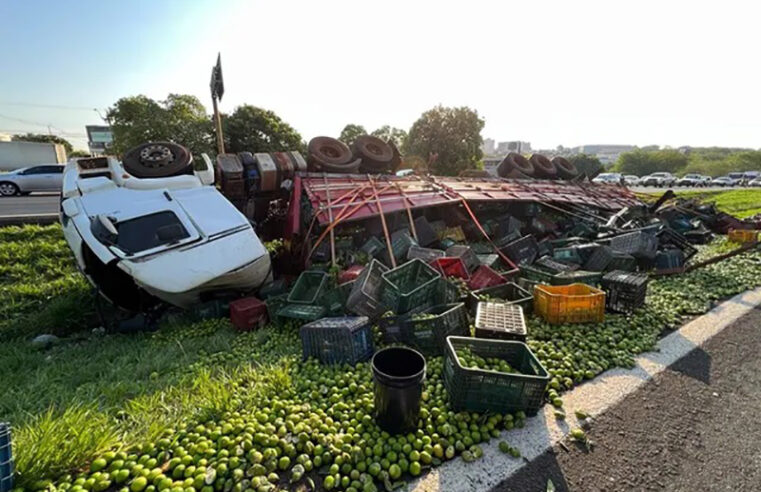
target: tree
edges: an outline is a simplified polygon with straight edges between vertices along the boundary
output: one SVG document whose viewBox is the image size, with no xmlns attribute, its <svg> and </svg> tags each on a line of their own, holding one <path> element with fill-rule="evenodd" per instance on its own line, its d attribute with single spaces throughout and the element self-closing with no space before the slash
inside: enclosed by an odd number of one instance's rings
<svg viewBox="0 0 761 492">
<path fill-rule="evenodd" d="M 107 115 L 110 121 L 114 139 L 112 149 L 117 154 L 122 154 L 131 148 L 148 141 L 170 141 L 183 145 L 196 155 L 202 152 L 212 153 L 215 148 L 212 120 L 199 100 L 191 95 L 169 94 L 165 101 L 156 101 L 143 95 L 121 98 L 108 110 Z"/>
<path fill-rule="evenodd" d="M 405 154 L 418 156 L 431 162 L 431 172 L 442 175 L 457 175 L 463 170 L 476 168 L 483 155 L 481 148 L 483 140 L 480 133 L 484 126 L 484 120 L 479 117 L 477 112 L 467 107 L 444 107 L 440 105 L 423 113 L 419 119 L 412 125 L 404 145 Z"/>
<path fill-rule="evenodd" d="M 578 154 L 568 157 L 568 161 L 576 167 L 579 172 L 584 173 L 588 176 L 593 176 L 600 172 L 603 168 L 601 161 L 595 156 L 581 153 L 583 154 Z"/>
<path fill-rule="evenodd" d="M 624 174 L 634 174 L 639 176 L 643 176 L 655 172 L 667 172 L 676 173 L 684 169 L 688 163 L 688 157 L 676 150 L 668 149 L 653 151 L 646 151 L 639 149 L 633 151 L 622 153 L 619 157 L 615 166 L 616 170 Z"/>
<path fill-rule="evenodd" d="M 48 143 L 63 144 L 67 154 L 72 152 L 73 148 L 72 144 L 64 138 L 55 135 L 39 134 L 28 133 L 24 135 L 17 134 L 12 136 L 13 141 L 39 142 Z"/>
<path fill-rule="evenodd" d="M 348 145 L 353 144 L 357 137 L 367 134 L 367 130 L 363 126 L 355 124 L 347 124 L 342 131 L 338 139 Z"/>
<path fill-rule="evenodd" d="M 407 137 L 407 132 L 402 129 L 391 127 L 388 125 L 384 125 L 370 134 L 385 141 L 394 143 L 398 148 L 402 148 Z"/>
<path fill-rule="evenodd" d="M 273 152 L 297 150 L 304 151 L 304 146 L 301 136 L 295 129 L 285 122 L 272 111 L 249 105 L 243 105 L 236 108 L 231 115 L 225 117 L 223 125 L 227 152 L 239 152 L 246 151 L 254 153 L 259 152 Z"/>
</svg>

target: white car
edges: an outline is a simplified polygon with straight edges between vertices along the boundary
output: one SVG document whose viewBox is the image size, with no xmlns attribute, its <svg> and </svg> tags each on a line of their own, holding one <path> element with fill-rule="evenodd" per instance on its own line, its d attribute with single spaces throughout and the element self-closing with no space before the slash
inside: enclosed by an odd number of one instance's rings
<svg viewBox="0 0 761 492">
<path fill-rule="evenodd" d="M 205 169 L 195 170 L 192 166 L 192 156 L 185 150 L 187 164 L 171 167 L 178 144 L 152 144 L 140 155 L 151 161 L 145 162 L 145 174 L 156 177 L 135 177 L 135 165 L 124 164 L 111 157 L 84 158 L 69 162 L 64 173 L 60 218 L 64 234 L 81 270 L 102 295 L 115 305 L 130 313 L 146 313 L 165 302 L 185 309 L 200 301 L 203 295 L 219 292 L 248 292 L 259 288 L 272 279 L 270 257 L 248 220 L 214 187 L 214 170 L 208 157 L 202 154 Z M 169 176 L 159 177 L 165 167 Z"/>
<path fill-rule="evenodd" d="M 761 187 L 761 176 L 760 176 L 758 177 L 757 177 L 748 182 L 748 186 L 755 187 Z"/>
<path fill-rule="evenodd" d="M 640 185 L 645 186 L 668 187 L 673 186 L 676 182 L 676 177 L 670 173 L 666 172 L 657 172 L 649 175 L 645 176 L 640 179 Z"/>
<path fill-rule="evenodd" d="M 624 177 L 624 181 L 625 185 L 630 186 L 635 186 L 639 185 L 640 178 L 638 176 L 632 175 L 625 175 Z"/>
<path fill-rule="evenodd" d="M 621 184 L 623 180 L 623 176 L 619 173 L 601 173 L 591 181 L 595 183 L 608 184 Z"/>
<path fill-rule="evenodd" d="M 49 164 L 22 168 L 6 173 L 0 174 L 0 196 L 5 196 L 26 195 L 32 192 L 60 192 L 62 183 L 63 170 L 65 166 L 61 164 Z"/>
<path fill-rule="evenodd" d="M 687 174 L 679 179 L 676 183 L 677 186 L 690 186 L 688 187 L 703 186 L 704 183 L 702 175 L 697 174 Z"/>
<path fill-rule="evenodd" d="M 738 183 L 734 179 L 728 176 L 723 176 L 712 179 L 711 186 L 730 187 L 734 186 Z"/>
</svg>

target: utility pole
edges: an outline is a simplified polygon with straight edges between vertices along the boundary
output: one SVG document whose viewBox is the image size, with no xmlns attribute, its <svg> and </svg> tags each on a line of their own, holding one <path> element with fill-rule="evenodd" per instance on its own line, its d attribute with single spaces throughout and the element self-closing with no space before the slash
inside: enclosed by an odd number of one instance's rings
<svg viewBox="0 0 761 492">
<path fill-rule="evenodd" d="M 224 87 L 221 63 L 221 54 L 218 53 L 218 56 L 216 64 L 212 69 L 211 79 L 210 84 L 215 124 L 216 130 L 218 155 L 225 154 L 221 118 L 218 108 L 218 99 L 221 100 L 224 92 Z"/>
</svg>

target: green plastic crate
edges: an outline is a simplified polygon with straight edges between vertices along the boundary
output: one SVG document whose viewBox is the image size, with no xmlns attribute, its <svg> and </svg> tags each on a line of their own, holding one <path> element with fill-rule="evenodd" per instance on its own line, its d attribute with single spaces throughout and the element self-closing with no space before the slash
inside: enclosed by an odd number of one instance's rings
<svg viewBox="0 0 761 492">
<path fill-rule="evenodd" d="M 554 275 L 550 283 L 553 285 L 569 285 L 575 283 L 581 283 L 593 286 L 599 285 L 602 277 L 602 272 L 593 272 L 581 270 L 575 270 L 577 271 L 564 272 Z"/>
<path fill-rule="evenodd" d="M 434 306 L 418 313 L 392 317 L 381 318 L 379 325 L 386 341 L 391 342 L 397 341 L 409 345 L 427 355 L 444 355 L 446 348 L 446 337 L 451 335 L 468 336 L 469 323 L 466 309 L 464 303 L 453 303 Z"/>
<path fill-rule="evenodd" d="M 327 310 L 324 306 L 316 305 L 294 304 L 287 304 L 277 312 L 277 316 L 281 318 L 300 319 L 298 320 L 312 321 L 323 318 L 327 314 Z"/>
<path fill-rule="evenodd" d="M 535 415 L 543 404 L 545 392 L 550 376 L 525 343 L 513 341 L 484 339 L 450 336 L 447 340 L 447 348 L 444 364 L 444 383 L 450 399 L 451 407 L 456 411 L 509 413 L 523 410 L 527 415 Z M 500 358 L 507 362 L 520 373 L 504 373 L 488 370 L 466 368 L 461 365 L 456 354 L 456 349 L 469 348 L 474 354 L 486 358 Z"/>
<path fill-rule="evenodd" d="M 288 303 L 305 304 L 313 304 L 317 303 L 324 287 L 328 279 L 328 275 L 324 272 L 311 270 L 302 272 L 292 289 L 288 297 Z"/>
<path fill-rule="evenodd" d="M 525 265 L 520 267 L 520 277 L 540 283 L 547 283 L 549 284 L 552 280 L 554 275 L 553 273 L 537 267 Z"/>
<path fill-rule="evenodd" d="M 434 305 L 439 291 L 438 282 L 441 276 L 435 269 L 418 259 L 414 259 L 396 268 L 382 274 L 384 286 L 382 293 L 383 304 L 398 314 L 403 314 L 416 309 L 421 309 Z"/>
</svg>

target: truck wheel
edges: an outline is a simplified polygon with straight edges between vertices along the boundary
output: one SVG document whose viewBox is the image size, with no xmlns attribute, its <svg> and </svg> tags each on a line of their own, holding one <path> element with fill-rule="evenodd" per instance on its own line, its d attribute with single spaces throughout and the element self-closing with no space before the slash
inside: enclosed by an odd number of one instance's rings
<svg viewBox="0 0 761 492">
<path fill-rule="evenodd" d="M 535 168 L 523 155 L 516 153 L 509 153 L 497 167 L 497 172 L 500 177 L 516 179 L 526 179 L 534 176 Z"/>
<path fill-rule="evenodd" d="M 546 156 L 539 154 L 533 154 L 529 160 L 534 167 L 536 177 L 541 178 L 553 179 L 557 177 L 558 172 L 556 167 Z"/>
<path fill-rule="evenodd" d="M 560 178 L 569 180 L 574 178 L 578 176 L 579 172 L 575 165 L 570 162 L 566 159 L 560 156 L 555 156 L 551 162 L 557 167 L 557 173 Z"/>
<path fill-rule="evenodd" d="M 174 176 L 191 173 L 192 155 L 184 146 L 169 142 L 150 142 L 137 146 L 125 153 L 122 163 L 126 171 L 137 178 L 160 178 Z"/>
<path fill-rule="evenodd" d="M 360 158 L 366 161 L 376 164 L 385 164 L 392 160 L 393 156 L 393 152 L 390 146 L 382 140 L 376 137 L 368 135 L 362 135 L 356 139 L 352 146 L 352 150 L 355 158 Z M 372 168 L 377 166 L 371 165 Z"/>
<path fill-rule="evenodd" d="M 316 137 L 311 139 L 308 145 L 308 153 L 311 158 L 315 160 L 317 164 L 340 165 L 348 163 L 352 158 L 352 153 L 348 146 L 336 139 L 329 137 Z"/>
<path fill-rule="evenodd" d="M 14 196 L 19 194 L 19 190 L 18 186 L 13 183 L 7 182 L 2 182 L 0 185 L 0 196 Z"/>
</svg>

